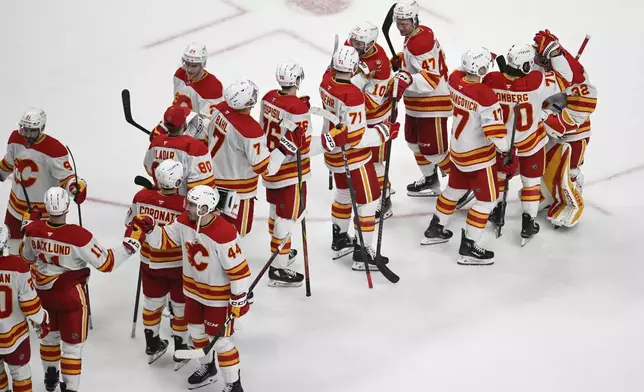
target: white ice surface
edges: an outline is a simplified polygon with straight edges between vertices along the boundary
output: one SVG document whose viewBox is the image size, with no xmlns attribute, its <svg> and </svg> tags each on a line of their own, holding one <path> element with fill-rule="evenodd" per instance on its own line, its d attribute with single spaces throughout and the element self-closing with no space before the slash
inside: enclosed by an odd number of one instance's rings
<svg viewBox="0 0 644 392">
<path fill-rule="evenodd" d="M 420 248 L 419 242 L 435 201 L 411 199 L 404 194 L 405 186 L 420 174 L 402 138 L 394 143 L 392 169 L 394 217 L 386 222 L 383 249 L 401 280 L 394 286 L 374 272 L 375 289 L 369 290 L 363 273 L 350 271 L 350 261 L 331 261 L 330 193 L 327 189 L 327 172 L 321 159 L 314 160 L 309 202 L 308 231 L 313 297 L 305 298 L 303 289 L 273 289 L 259 284 L 256 302 L 236 337 L 241 357 L 243 383 L 246 391 L 514 391 L 605 391 L 636 392 L 644 390 L 644 269 L 637 249 L 644 212 L 641 200 L 644 160 L 642 153 L 640 65 L 644 63 L 642 16 L 644 5 L 633 1 L 561 1 L 551 4 L 499 1 L 422 2 L 421 21 L 433 27 L 453 69 L 466 49 L 480 44 L 502 54 L 515 42 L 529 42 L 537 29 L 550 28 L 574 52 L 586 33 L 593 35 L 582 60 L 599 91 L 599 106 L 592 118 L 594 132 L 585 163 L 587 207 L 582 221 L 575 229 L 555 232 L 541 217 L 542 232 L 523 250 L 518 243 L 520 208 L 515 190 L 510 192 L 506 233 L 499 241 L 486 234 L 488 247 L 497 252 L 496 264 L 489 268 L 469 268 L 455 265 L 459 237 L 444 245 Z M 343 13 L 317 17 L 278 0 L 105 1 L 6 1 L 0 14 L 0 130 L 4 141 L 27 105 L 42 106 L 48 113 L 47 131 L 72 147 L 82 177 L 87 178 L 91 198 L 115 202 L 115 206 L 88 201 L 83 207 L 84 223 L 107 245 L 119 243 L 126 204 L 137 190 L 131 179 L 142 172 L 141 162 L 148 138 L 124 122 L 120 100 L 121 88 L 131 89 L 135 120 L 152 127 L 172 100 L 171 80 L 184 46 L 191 41 L 205 42 L 212 54 L 207 67 L 226 84 L 243 77 L 255 80 L 262 93 L 275 87 L 273 73 L 277 64 L 290 58 L 303 64 L 307 75 L 301 92 L 319 104 L 317 87 L 332 50 L 334 32 L 344 38 L 354 23 L 368 19 L 379 26 L 391 2 L 384 0 L 354 0 Z M 193 364 L 174 374 L 169 354 L 152 366 L 146 365 L 141 325 L 136 340 L 129 339 L 138 261 L 132 259 L 110 276 L 93 272 L 90 285 L 94 327 L 84 351 L 81 391 L 183 391 Z M 242 241 L 252 269 L 257 272 L 268 257 L 267 206 L 261 189 L 253 233 Z M 37 340 L 32 337 L 34 390 L 43 390 Z M 450 225 L 458 237 L 465 215 L 458 212 Z M 5 182 L 0 189 L 0 204 L 7 201 L 9 187 Z M 294 247 L 301 249 L 300 231 L 294 236 Z M 394 43 L 399 49 L 401 40 L 393 28 Z M 221 382 L 204 390 L 219 391 Z"/>
</svg>

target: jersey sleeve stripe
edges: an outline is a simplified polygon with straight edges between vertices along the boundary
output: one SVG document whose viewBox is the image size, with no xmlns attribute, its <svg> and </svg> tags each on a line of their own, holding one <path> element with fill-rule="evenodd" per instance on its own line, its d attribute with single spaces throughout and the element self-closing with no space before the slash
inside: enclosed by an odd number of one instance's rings
<svg viewBox="0 0 644 392">
<path fill-rule="evenodd" d="M 23 336 L 28 333 L 29 329 L 26 319 L 20 323 L 14 326 L 12 329 L 5 333 L 0 334 L 0 349 L 6 349 L 10 348 Z"/>
<path fill-rule="evenodd" d="M 250 270 L 246 260 L 244 260 L 238 265 L 230 269 L 227 269 L 226 272 L 230 280 L 233 281 L 239 280 L 250 276 Z"/>
<path fill-rule="evenodd" d="M 40 311 L 41 307 L 41 301 L 39 297 L 34 298 L 34 299 L 26 301 L 20 301 L 20 306 L 25 316 L 30 316 L 36 314 Z"/>
<path fill-rule="evenodd" d="M 254 173 L 260 175 L 264 174 L 267 170 L 270 162 L 270 156 L 267 156 L 266 158 L 257 164 L 251 166 Z"/>
<path fill-rule="evenodd" d="M 99 271 L 107 273 L 112 271 L 114 267 L 114 255 L 112 249 L 108 249 L 106 261 L 98 268 Z"/>
<path fill-rule="evenodd" d="M 502 138 L 506 136 L 507 134 L 507 130 L 505 126 L 501 124 L 493 124 L 489 125 L 483 126 L 483 132 L 485 136 L 487 139 L 498 138 Z"/>
<path fill-rule="evenodd" d="M 433 89 L 436 89 L 441 79 L 441 76 L 437 74 L 433 74 L 428 72 L 429 71 L 421 71 L 420 73 L 423 77 Z"/>
<path fill-rule="evenodd" d="M 0 170 L 7 172 L 12 172 L 14 167 L 5 159 L 7 158 L 3 158 L 0 162 Z"/>
<path fill-rule="evenodd" d="M 202 180 L 192 181 L 187 183 L 187 188 L 190 189 L 200 185 L 204 185 L 212 187 L 216 186 L 215 185 L 215 179 L 212 175 Z"/>
</svg>

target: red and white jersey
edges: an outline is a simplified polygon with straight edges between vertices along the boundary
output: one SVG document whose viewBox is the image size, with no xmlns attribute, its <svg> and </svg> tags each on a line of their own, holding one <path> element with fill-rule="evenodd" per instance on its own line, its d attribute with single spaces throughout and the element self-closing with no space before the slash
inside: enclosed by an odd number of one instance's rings
<svg viewBox="0 0 644 392">
<path fill-rule="evenodd" d="M 126 217 L 125 224 L 128 225 L 136 215 L 143 214 L 153 217 L 158 225 L 166 225 L 171 223 L 183 213 L 185 209 L 184 207 L 185 197 L 179 194 L 171 195 L 163 195 L 158 190 L 146 189 L 141 189 L 134 197 L 130 208 Z M 182 267 L 182 254 L 181 247 L 162 249 L 151 248 L 146 239 L 142 245 L 140 253 L 141 261 L 152 269 L 161 269 Z"/>
<path fill-rule="evenodd" d="M 154 230 L 147 235 L 148 242 L 155 248 L 164 248 L 182 246 L 183 252 L 183 290 L 185 295 L 204 305 L 212 307 L 224 307 L 228 306 L 231 293 L 238 295 L 248 291 L 251 272 L 245 257 L 237 242 L 238 236 L 235 227 L 218 215 L 209 225 L 200 227 L 197 234 L 196 223 L 191 221 L 186 211 L 177 220 L 170 224 L 162 227 L 156 226 Z"/>
<path fill-rule="evenodd" d="M 190 81 L 186 72 L 181 66 L 174 74 L 174 99 L 173 104 L 177 104 L 188 107 L 193 111 L 205 115 L 210 116 L 215 105 L 223 101 L 223 87 L 221 82 L 213 75 L 204 70 L 204 74 L 202 78 L 195 81 Z"/>
<path fill-rule="evenodd" d="M 376 43 L 373 52 L 360 58 L 360 61 L 365 64 L 368 69 L 368 74 L 364 74 L 360 68 L 351 80 L 353 84 L 360 88 L 364 95 L 365 101 L 365 107 L 368 125 L 375 125 L 389 120 L 392 103 L 392 98 L 390 82 L 392 81 L 393 75 L 389 59 L 385 51 L 380 45 Z M 348 40 L 344 45 L 351 46 Z"/>
<path fill-rule="evenodd" d="M 453 111 L 452 134 L 450 146 L 450 159 L 460 171 L 469 172 L 486 168 L 494 165 L 496 161 L 496 148 L 492 138 L 503 138 L 508 134 L 504 123 L 502 110 L 495 93 L 490 87 L 484 84 L 465 80 L 466 72 L 456 70 L 450 75 L 449 80 L 450 97 L 454 107 Z"/>
<path fill-rule="evenodd" d="M 346 125 L 348 129 L 347 142 L 345 149 L 350 170 L 355 170 L 365 165 L 371 158 L 371 150 L 366 147 L 379 147 L 384 141 L 379 131 L 367 125 L 364 93 L 350 81 L 336 80 L 334 71 L 327 71 L 324 75 L 319 88 L 320 95 L 324 108 L 337 116 L 342 124 Z M 325 162 L 330 171 L 336 173 L 344 173 L 344 162 L 339 145 L 331 152 L 325 152 Z M 336 125 L 324 119 L 323 132 L 326 132 Z"/>
<path fill-rule="evenodd" d="M 0 356 L 4 356 L 15 351 L 22 342 L 29 337 L 29 330 L 27 318 L 40 325 L 44 320 L 45 314 L 42 308 L 41 301 L 34 288 L 30 272 L 30 265 L 19 257 L 20 256 L 0 256 Z"/>
<path fill-rule="evenodd" d="M 520 78 L 512 78 L 498 71 L 494 71 L 485 76 L 483 83 L 492 88 L 496 94 L 501 106 L 505 122 L 508 132 L 512 132 L 512 127 L 514 120 L 514 107 L 519 104 L 519 118 L 517 119 L 514 145 L 517 149 L 517 156 L 530 156 L 547 144 L 548 140 L 544 126 L 541 122 L 542 108 L 545 99 L 560 91 L 554 72 L 543 73 L 539 71 L 532 71 L 528 74 Z"/>
<path fill-rule="evenodd" d="M 164 160 L 171 159 L 181 162 L 184 169 L 183 182 L 179 192 L 184 195 L 191 189 L 199 185 L 205 185 L 214 187 L 215 182 L 212 165 L 207 147 L 200 141 L 191 136 L 185 135 L 174 136 L 166 135 L 159 135 L 153 139 L 145 156 L 144 161 L 144 166 L 148 174 L 154 178 L 154 173 L 157 166 Z"/>
<path fill-rule="evenodd" d="M 46 220 L 32 222 L 26 227 L 24 239 L 20 247 L 20 257 L 32 264 L 32 275 L 35 279 L 36 289 L 43 290 L 72 286 L 84 282 L 89 275 L 88 264 L 102 272 L 111 272 L 131 256 L 122 244 L 113 248 L 106 248 L 99 243 L 92 233 L 80 226 L 73 224 L 53 225 Z"/>
<path fill-rule="evenodd" d="M 297 96 L 281 94 L 279 90 L 270 90 L 262 99 L 260 106 L 260 123 L 263 127 L 266 138 L 267 146 L 269 151 L 275 150 L 279 144 L 280 139 L 289 130 L 280 124 L 281 119 L 286 119 L 295 123 L 305 131 L 306 139 L 305 144 L 300 148 L 303 178 L 304 182 L 310 178 L 310 146 L 311 142 L 310 115 L 307 105 Z M 278 171 L 272 175 L 264 175 L 263 180 L 264 186 L 269 189 L 282 188 L 296 184 L 298 180 L 296 156 L 292 155 L 285 158 Z"/>
<path fill-rule="evenodd" d="M 563 90 L 567 96 L 567 106 L 564 110 L 563 115 L 569 115 L 577 126 L 576 130 L 568 131 L 564 135 L 561 141 L 570 142 L 586 138 L 591 135 L 590 120 L 590 115 L 595 111 L 597 103 L 597 89 L 591 82 L 583 66 L 571 55 L 567 52 L 564 53 L 571 67 L 573 75 L 572 82 Z"/>
<path fill-rule="evenodd" d="M 28 210 L 26 199 L 19 180 L 21 177 L 32 206 L 36 206 L 42 213 L 44 218 L 48 217 L 44 204 L 44 195 L 49 188 L 56 186 L 66 188 L 69 181 L 75 176 L 68 155 L 68 151 L 64 145 L 56 139 L 46 134 L 37 142 L 28 147 L 25 139 L 16 129 L 10 135 L 5 156 L 0 162 L 0 177 L 5 179 L 13 173 L 14 179 L 11 189 L 8 207 L 8 212 L 14 217 L 21 220 L 24 213 Z"/>
<path fill-rule="evenodd" d="M 236 191 L 239 199 L 243 200 L 255 197 L 258 185 L 259 175 L 274 175 L 279 169 L 285 158 L 284 154 L 277 150 L 269 151 L 263 129 L 256 120 L 249 115 L 238 112 L 231 108 L 225 101 L 215 106 L 211 120 L 208 126 L 208 140 L 215 173 L 215 183 L 217 187 Z"/>
<path fill-rule="evenodd" d="M 448 71 L 445 62 L 445 57 L 439 43 L 431 29 L 425 26 L 419 26 L 416 34 L 410 37 L 406 37 L 404 41 L 402 68 L 412 74 L 413 82 L 404 92 L 404 102 L 407 114 L 412 117 L 448 117 L 452 115 L 452 108 L 447 83 Z"/>
</svg>

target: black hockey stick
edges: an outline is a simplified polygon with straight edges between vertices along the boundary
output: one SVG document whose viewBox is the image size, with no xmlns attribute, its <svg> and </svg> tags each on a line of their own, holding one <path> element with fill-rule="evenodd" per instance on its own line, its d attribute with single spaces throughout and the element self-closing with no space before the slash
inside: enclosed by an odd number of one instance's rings
<svg viewBox="0 0 644 392">
<path fill-rule="evenodd" d="M 306 294 L 307 298 L 311 296 L 310 278 L 308 253 L 307 234 L 305 216 L 301 218 L 302 241 L 304 264 L 305 286 Z M 296 157 L 298 177 L 299 199 L 300 206 L 299 207 L 299 213 L 300 215 L 304 213 L 304 207 L 305 199 L 303 193 L 303 175 L 301 153 L 299 148 L 296 153 Z"/>
<path fill-rule="evenodd" d="M 123 89 L 121 93 L 123 108 L 126 121 L 131 125 L 140 130 L 150 136 L 151 132 L 139 124 L 133 119 L 131 109 L 131 104 L 130 93 L 128 89 Z"/>
<path fill-rule="evenodd" d="M 183 350 L 185 349 L 176 350 L 174 354 L 177 359 L 196 359 L 201 358 L 207 355 L 211 352 L 217 341 L 225 332 L 230 322 L 234 319 L 234 315 L 229 315 L 223 325 L 219 329 L 216 335 L 206 347 L 198 349 L 193 349 Z M 290 234 L 284 238 L 279 246 L 272 254 L 257 276 L 251 284 L 248 290 L 247 298 L 250 298 L 254 289 L 284 246 L 290 238 Z"/>
<path fill-rule="evenodd" d="M 87 296 L 88 318 L 89 325 L 89 329 L 93 331 L 93 324 L 91 314 L 90 296 L 89 287 L 86 282 L 85 289 Z M 74 157 L 69 147 L 65 146 L 69 153 L 73 166 L 77 192 L 81 191 L 80 190 L 80 186 L 78 181 L 77 170 Z M 83 227 L 81 207 L 77 202 L 77 209 L 79 222 L 79 226 Z M 74 199 L 76 203 L 76 196 L 75 194 Z"/>
<path fill-rule="evenodd" d="M 22 176 L 22 172 L 21 171 L 18 180 L 26 200 L 28 211 L 30 213 L 32 212 L 32 208 L 30 200 L 25 186 L 23 182 Z"/>
<path fill-rule="evenodd" d="M 502 237 L 502 229 L 505 223 L 505 217 L 507 202 L 506 202 L 509 189 L 509 183 L 511 176 L 506 174 L 504 182 L 504 192 L 502 200 L 498 205 L 499 209 L 499 221 L 496 228 L 496 238 Z M 519 105 L 517 104 L 514 109 L 514 114 L 513 127 L 511 135 L 510 148 L 509 153 L 504 163 L 505 165 L 509 165 L 513 163 L 513 155 L 512 149 L 514 149 L 514 143 L 516 131 L 517 124 L 517 120 L 519 113 Z"/>
<path fill-rule="evenodd" d="M 154 188 L 154 185 L 148 178 L 138 175 L 134 177 L 134 183 L 147 189 L 151 189 Z"/>
<path fill-rule="evenodd" d="M 390 8 L 383 22 L 382 29 L 384 35 L 387 42 L 389 48 L 393 56 L 396 56 L 396 53 L 390 38 L 389 32 L 391 27 L 393 23 L 393 14 L 396 4 L 394 3 Z"/>
<path fill-rule="evenodd" d="M 142 281 L 142 268 L 143 267 L 139 266 L 137 289 L 135 299 L 135 301 L 133 319 L 131 334 L 131 338 L 135 338 L 136 334 L 136 328 L 137 320 L 139 305 L 140 296 Z"/>
</svg>

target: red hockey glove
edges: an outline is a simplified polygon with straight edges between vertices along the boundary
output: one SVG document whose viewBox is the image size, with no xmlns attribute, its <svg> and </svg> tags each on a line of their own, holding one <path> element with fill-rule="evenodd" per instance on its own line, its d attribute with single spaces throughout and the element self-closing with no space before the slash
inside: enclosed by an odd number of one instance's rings
<svg viewBox="0 0 644 392">
<path fill-rule="evenodd" d="M 153 230 L 156 223 L 153 217 L 149 215 L 143 214 L 139 214 L 134 217 L 132 221 L 132 225 L 136 226 L 141 229 L 144 233 L 149 233 Z"/>
<path fill-rule="evenodd" d="M 142 244 L 145 240 L 145 234 L 140 228 L 132 223 L 126 227 L 126 230 L 122 244 L 130 255 L 135 253 L 140 250 Z"/>
<path fill-rule="evenodd" d="M 390 59 L 391 65 L 394 72 L 395 72 L 399 71 L 402 65 L 403 55 L 403 53 L 398 53 Z"/>
<path fill-rule="evenodd" d="M 546 132 L 548 136 L 557 139 L 561 139 L 565 133 L 577 129 L 577 126 L 574 121 L 569 114 L 565 107 L 561 114 L 554 113 L 548 110 L 544 110 L 544 112 L 547 116 L 543 121 Z"/>
<path fill-rule="evenodd" d="M 21 225 L 21 231 L 24 231 L 27 226 L 35 221 L 41 220 L 42 215 L 38 208 L 34 205 L 31 212 L 24 212 L 23 217 Z"/>
<path fill-rule="evenodd" d="M 544 32 L 543 30 L 535 34 L 534 40 L 535 44 L 535 48 L 538 54 L 547 58 L 551 58 L 555 54 L 557 54 L 560 47 L 557 37 L 550 32 L 547 28 Z"/>
<path fill-rule="evenodd" d="M 76 182 L 76 178 L 72 178 L 69 182 L 67 187 L 69 192 L 74 196 L 74 200 L 78 205 L 82 204 L 85 200 L 87 196 L 87 186 L 86 182 L 82 178 L 78 177 L 78 185 Z"/>
<path fill-rule="evenodd" d="M 516 148 L 511 148 L 512 157 L 512 161 L 513 162 L 509 163 L 510 156 L 508 152 L 504 153 L 497 153 L 497 162 L 498 170 L 504 173 L 511 178 L 514 176 L 518 169 L 519 161 L 517 156 L 517 152 Z"/>
<path fill-rule="evenodd" d="M 39 338 L 39 339 L 43 339 L 47 336 L 51 329 L 48 312 L 43 308 L 42 309 L 44 313 L 43 321 L 41 323 L 37 323 L 32 321 L 32 325 L 34 328 L 34 330 Z"/>
<path fill-rule="evenodd" d="M 399 132 L 400 124 L 396 122 L 392 123 L 386 121 L 382 123 L 375 126 L 374 128 L 380 132 L 381 139 L 383 144 L 389 140 L 393 140 L 397 138 Z"/>
<path fill-rule="evenodd" d="M 406 71 L 402 70 L 396 73 L 394 77 L 397 79 L 397 91 L 394 92 L 396 99 L 399 100 L 401 99 L 406 89 L 413 83 L 413 79 L 410 73 Z"/>
<path fill-rule="evenodd" d="M 281 137 L 279 143 L 278 148 L 285 156 L 291 155 L 295 155 L 298 149 L 304 145 L 305 141 L 305 132 L 301 127 L 297 127 L 294 131 L 287 131 L 286 134 Z"/>
<path fill-rule="evenodd" d="M 307 107 L 309 109 L 311 108 L 310 99 L 310 97 L 308 96 L 303 96 L 299 98 Z"/>
<path fill-rule="evenodd" d="M 322 144 L 323 148 L 328 152 L 333 151 L 336 147 L 343 146 L 346 144 L 348 129 L 345 124 L 340 124 L 333 128 L 327 133 L 321 133 Z"/>
<path fill-rule="evenodd" d="M 247 294 L 245 293 L 237 295 L 231 293 L 228 309 L 228 313 L 235 318 L 241 317 L 245 315 L 249 310 L 250 306 L 247 300 Z"/>
</svg>

